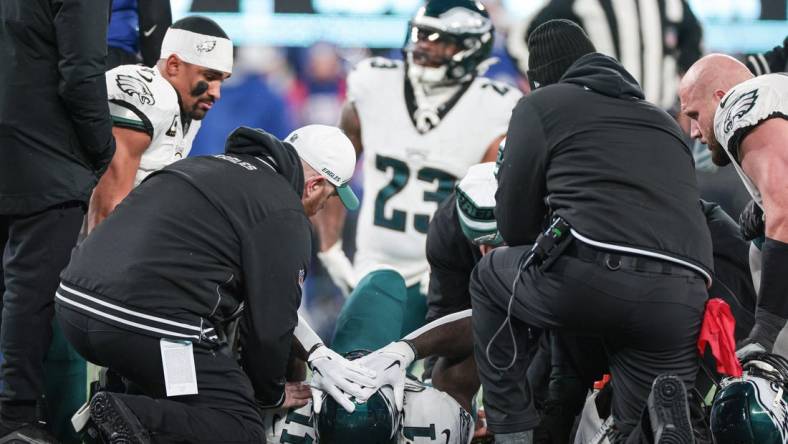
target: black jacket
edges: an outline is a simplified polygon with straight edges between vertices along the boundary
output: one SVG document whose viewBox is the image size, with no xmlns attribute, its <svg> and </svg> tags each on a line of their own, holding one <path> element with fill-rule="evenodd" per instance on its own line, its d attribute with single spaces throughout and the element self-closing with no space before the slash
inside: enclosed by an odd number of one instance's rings
<svg viewBox="0 0 788 444">
<path fill-rule="evenodd" d="M 471 308 L 469 288 L 471 272 L 482 256 L 479 247 L 475 245 L 465 237 L 460 226 L 456 203 L 456 194 L 452 193 L 439 206 L 430 222 L 427 238 L 426 253 L 430 268 L 430 278 L 428 296 L 428 312 L 426 320 L 431 321 L 446 315 Z"/>
<path fill-rule="evenodd" d="M 512 246 L 532 243 L 545 225 L 546 216 L 550 213 L 562 216 L 581 234 L 595 241 L 663 253 L 690 262 L 707 270 L 712 270 L 712 244 L 700 205 L 692 157 L 677 124 L 668 114 L 644 100 L 639 86 L 620 64 L 610 57 L 594 53 L 580 58 L 567 72 L 557 84 L 538 89 L 523 98 L 514 109 L 508 131 L 506 148 L 499 178 L 495 212 L 499 230 L 507 243 Z"/>
<path fill-rule="evenodd" d="M 293 147 L 259 130 L 240 128 L 229 137 L 224 155 L 184 159 L 152 174 L 139 186 L 74 250 L 70 264 L 61 274 L 63 282 L 57 297 L 58 303 L 79 310 L 74 302 L 89 306 L 101 313 L 86 311 L 86 315 L 151 336 L 176 338 L 190 334 L 189 329 L 167 324 L 131 319 L 150 328 L 139 328 L 108 318 L 104 314 L 128 317 L 110 305 L 195 327 L 189 339 L 199 343 L 216 341 L 212 328 L 219 327 L 245 304 L 242 340 L 243 362 L 260 402 L 269 406 L 281 402 L 286 366 L 311 247 L 310 226 L 300 199 L 303 188 L 303 169 Z M 99 303 L 77 293 L 89 294 Z"/>
<path fill-rule="evenodd" d="M 87 201 L 92 189 L 110 161 L 114 151 L 104 74 L 110 0 L 3 0 L 0 4 L 0 131 L 0 214 L 22 214 L 34 212 L 67 201 Z"/>
</svg>

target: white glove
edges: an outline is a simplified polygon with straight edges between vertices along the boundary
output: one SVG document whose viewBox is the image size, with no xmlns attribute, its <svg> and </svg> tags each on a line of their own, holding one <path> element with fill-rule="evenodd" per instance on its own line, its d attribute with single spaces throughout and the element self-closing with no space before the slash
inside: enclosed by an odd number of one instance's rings
<svg viewBox="0 0 788 444">
<path fill-rule="evenodd" d="M 396 406 L 398 410 L 402 411 L 404 398 L 404 391 L 406 379 L 406 370 L 415 359 L 415 355 L 414 351 L 409 344 L 403 341 L 396 341 L 372 353 L 357 360 L 358 363 L 369 369 L 374 370 L 377 374 L 375 391 L 384 385 L 389 385 L 393 388 Z"/>
<path fill-rule="evenodd" d="M 742 347 L 736 351 L 736 355 L 739 361 L 743 361 L 750 355 L 754 353 L 764 352 L 766 351 L 765 347 L 760 344 L 761 343 L 753 342 Z"/>
<path fill-rule="evenodd" d="M 349 297 L 350 292 L 355 288 L 358 282 L 355 276 L 352 264 L 342 249 L 342 241 L 340 240 L 327 250 L 322 252 L 318 252 L 317 255 L 323 266 L 327 271 L 333 282 L 340 290 L 345 298 Z"/>
<path fill-rule="evenodd" d="M 356 407 L 351 397 L 364 401 L 375 392 L 375 372 L 364 367 L 355 361 L 349 361 L 324 345 L 320 345 L 310 354 L 307 361 L 312 373 L 311 387 L 312 385 L 313 410 L 319 414 L 322 405 L 323 391 L 327 392 L 334 399 L 348 412 L 353 412 Z"/>
</svg>

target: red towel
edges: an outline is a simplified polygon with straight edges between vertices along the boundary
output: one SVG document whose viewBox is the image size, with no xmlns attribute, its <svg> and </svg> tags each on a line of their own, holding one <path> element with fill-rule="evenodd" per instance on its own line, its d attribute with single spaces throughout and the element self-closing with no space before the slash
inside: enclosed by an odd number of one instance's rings
<svg viewBox="0 0 788 444">
<path fill-rule="evenodd" d="M 719 373 L 730 376 L 738 377 L 742 376 L 742 367 L 736 356 L 736 343 L 734 338 L 735 320 L 728 305 L 723 299 L 713 298 L 707 302 L 702 326 L 697 345 L 700 355 L 704 354 L 706 345 L 708 344 L 717 364 L 716 368 Z"/>
</svg>

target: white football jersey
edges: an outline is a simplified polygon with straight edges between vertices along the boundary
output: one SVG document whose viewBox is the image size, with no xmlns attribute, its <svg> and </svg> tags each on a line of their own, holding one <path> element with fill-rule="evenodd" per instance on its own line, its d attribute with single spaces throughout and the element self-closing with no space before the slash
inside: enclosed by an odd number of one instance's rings
<svg viewBox="0 0 788 444">
<path fill-rule="evenodd" d="M 473 437 L 474 423 L 471 415 L 460 406 L 452 397 L 447 394 L 409 378 L 405 387 L 404 410 L 399 440 L 399 444 L 425 444 L 429 443 L 452 444 L 468 444 Z M 268 443 L 317 443 L 311 399 L 307 405 L 298 409 L 292 409 L 288 412 L 281 410 L 266 413 L 263 418 Z"/>
<path fill-rule="evenodd" d="M 453 106 L 446 106 L 439 124 L 423 134 L 416 129 L 412 115 L 415 104 L 406 98 L 405 85 L 406 71 L 402 62 L 381 58 L 373 58 L 360 62 L 348 76 L 348 99 L 354 103 L 360 120 L 362 143 L 364 148 L 363 179 L 364 195 L 358 222 L 355 267 L 359 276 L 371 268 L 383 264 L 394 267 L 402 274 L 409 286 L 417 283 L 428 270 L 425 251 L 426 235 L 430 219 L 440 202 L 453 191 L 456 180 L 463 177 L 470 166 L 480 162 L 491 143 L 506 132 L 512 110 L 522 94 L 516 88 L 485 78 L 476 78 Z"/>
<path fill-rule="evenodd" d="M 756 77 L 741 83 L 732 88 L 722 99 L 715 113 L 714 128 L 716 138 L 725 150 L 748 191 L 759 206 L 763 207 L 760 191 L 742 169 L 740 164 L 739 153 L 740 145 L 747 133 L 763 121 L 775 117 L 788 119 L 788 73 L 776 73 Z"/>
<path fill-rule="evenodd" d="M 314 427 L 314 420 L 312 410 L 312 404 L 311 400 L 306 405 L 300 408 L 287 410 L 282 409 L 266 412 L 263 416 L 263 420 L 266 433 L 266 439 L 267 443 L 311 443 L 317 442 Z"/>
<path fill-rule="evenodd" d="M 135 65 L 121 65 L 105 73 L 110 111 L 113 121 L 113 125 L 142 131 L 151 136 L 151 143 L 142 156 L 133 186 L 138 186 L 147 175 L 187 156 L 190 150 L 195 136 L 200 126 L 200 121 L 192 121 L 184 128 L 178 96 L 174 88 L 160 73 L 158 69 Z"/>
<path fill-rule="evenodd" d="M 403 422 L 400 439 L 400 444 L 424 444 L 429 443 L 452 444 L 468 444 L 472 439 L 475 425 L 471 415 L 464 409 L 448 394 L 409 378 L 405 390 Z"/>
</svg>

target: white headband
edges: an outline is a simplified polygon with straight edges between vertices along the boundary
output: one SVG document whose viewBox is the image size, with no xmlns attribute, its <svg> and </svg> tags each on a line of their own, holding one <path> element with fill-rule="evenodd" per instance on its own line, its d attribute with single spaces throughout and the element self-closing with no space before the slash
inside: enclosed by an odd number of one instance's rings
<svg viewBox="0 0 788 444">
<path fill-rule="evenodd" d="M 223 72 L 232 73 L 233 57 L 233 45 L 229 39 L 201 34 L 182 29 L 169 28 L 163 39 L 160 58 L 165 59 L 175 53 L 182 61 Z"/>
</svg>

